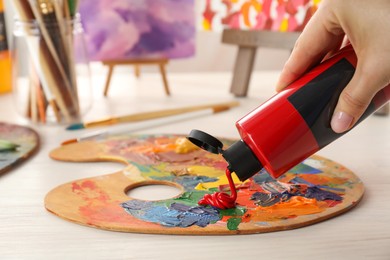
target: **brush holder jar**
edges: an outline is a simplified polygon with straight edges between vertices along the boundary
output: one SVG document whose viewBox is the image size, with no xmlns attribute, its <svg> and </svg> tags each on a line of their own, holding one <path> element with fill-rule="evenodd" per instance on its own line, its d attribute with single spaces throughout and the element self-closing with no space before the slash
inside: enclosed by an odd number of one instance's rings
<svg viewBox="0 0 390 260">
<path fill-rule="evenodd" d="M 14 23 L 12 56 L 13 66 L 13 95 L 15 107 L 20 114 L 34 123 L 49 124 L 67 124 L 80 121 L 82 116 L 90 109 L 93 100 L 90 69 L 86 48 L 83 36 L 83 28 L 78 15 L 71 19 L 59 19 L 54 16 L 26 21 L 16 19 Z"/>
</svg>

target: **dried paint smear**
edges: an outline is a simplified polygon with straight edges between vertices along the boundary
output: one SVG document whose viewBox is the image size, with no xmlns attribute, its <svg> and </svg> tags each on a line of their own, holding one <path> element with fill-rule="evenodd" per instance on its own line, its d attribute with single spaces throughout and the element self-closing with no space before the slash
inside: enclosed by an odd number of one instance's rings
<svg viewBox="0 0 390 260">
<path fill-rule="evenodd" d="M 166 181 L 179 184 L 183 187 L 184 191 L 179 197 L 160 201 L 129 200 L 120 204 L 124 211 L 142 221 L 153 223 L 168 227 L 175 227 L 186 228 L 192 226 L 204 227 L 215 224 L 220 225 L 226 225 L 227 230 L 239 230 L 241 226 L 248 222 L 258 222 L 260 226 L 266 223 L 271 224 L 276 221 L 284 221 L 309 215 L 318 214 L 341 203 L 346 189 L 350 185 L 349 180 L 340 176 L 322 173 L 321 162 L 308 159 L 292 169 L 279 179 L 274 181 L 265 171 L 260 172 L 245 182 L 241 182 L 235 177 L 237 192 L 237 208 L 223 210 L 198 205 L 198 201 L 206 194 L 210 194 L 216 191 L 226 192 L 230 189 L 224 172 L 227 165 L 221 155 L 213 155 L 198 149 L 185 149 L 185 141 L 178 139 L 183 137 L 161 135 L 163 136 L 148 136 L 122 139 L 118 138 L 105 141 L 107 152 L 110 156 L 121 156 L 137 167 L 143 178 L 155 181 Z M 310 166 L 315 163 L 316 167 Z M 231 144 L 226 140 L 227 145 Z"/>
</svg>

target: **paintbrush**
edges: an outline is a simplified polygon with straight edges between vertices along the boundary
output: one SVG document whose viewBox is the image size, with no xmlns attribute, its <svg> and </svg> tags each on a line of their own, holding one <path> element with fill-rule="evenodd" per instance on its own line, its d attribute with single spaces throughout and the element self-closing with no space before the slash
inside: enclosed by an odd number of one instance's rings
<svg viewBox="0 0 390 260">
<path fill-rule="evenodd" d="M 206 110 L 210 110 L 214 113 L 222 112 L 231 108 L 239 105 L 239 102 L 235 101 L 217 104 L 204 105 L 194 106 L 172 109 L 154 111 L 115 117 L 106 118 L 101 120 L 93 121 L 89 122 L 72 124 L 65 129 L 70 130 L 77 130 L 81 129 L 94 127 L 111 125 L 115 124 L 124 123 L 136 122 L 154 119 L 176 115 L 183 114 L 196 111 Z"/>
<path fill-rule="evenodd" d="M 45 77 L 48 78 L 53 77 L 55 81 L 55 84 L 50 86 L 56 99 L 56 103 L 68 122 L 73 121 L 74 118 L 78 116 L 78 102 L 77 98 L 73 93 L 71 84 L 59 55 L 60 49 L 56 45 L 61 43 L 58 37 L 60 37 L 59 30 L 56 26 L 51 28 L 46 25 L 56 20 L 55 10 L 50 0 L 39 0 L 36 2 L 33 0 L 28 0 L 32 11 L 39 26 L 41 34 L 42 34 L 46 48 L 42 48 L 42 52 L 46 50 L 45 57 L 51 66 L 44 71 Z M 54 24 L 58 24 L 56 21 Z"/>
<path fill-rule="evenodd" d="M 110 136 L 116 135 L 127 134 L 139 131 L 146 130 L 157 127 L 176 123 L 201 117 L 206 115 L 210 115 L 211 112 L 214 112 L 210 109 L 195 111 L 163 118 L 159 118 L 152 120 L 135 122 L 130 125 L 132 126 L 120 126 L 122 125 L 112 126 L 109 131 L 107 129 L 95 131 L 85 134 L 76 138 L 66 140 L 61 143 L 61 145 L 65 145 L 85 141 L 98 140 L 102 140 Z M 222 113 L 222 110 L 217 111 Z"/>
<path fill-rule="evenodd" d="M 67 3 L 68 11 L 71 17 L 74 17 L 76 14 L 78 7 L 78 1 L 76 0 L 67 0 Z"/>
</svg>

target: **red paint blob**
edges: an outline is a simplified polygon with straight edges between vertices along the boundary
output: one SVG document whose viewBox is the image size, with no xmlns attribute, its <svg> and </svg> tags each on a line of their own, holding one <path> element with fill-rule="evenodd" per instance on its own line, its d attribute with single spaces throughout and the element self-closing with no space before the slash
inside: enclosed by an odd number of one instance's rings
<svg viewBox="0 0 390 260">
<path fill-rule="evenodd" d="M 236 190 L 235 185 L 231 176 L 231 172 L 227 169 L 226 170 L 226 174 L 229 184 L 231 192 L 231 195 L 221 192 L 216 192 L 212 194 L 207 194 L 197 203 L 200 205 L 205 205 L 203 206 L 209 205 L 219 209 L 223 209 L 234 208 L 236 204 L 237 194 Z"/>
</svg>

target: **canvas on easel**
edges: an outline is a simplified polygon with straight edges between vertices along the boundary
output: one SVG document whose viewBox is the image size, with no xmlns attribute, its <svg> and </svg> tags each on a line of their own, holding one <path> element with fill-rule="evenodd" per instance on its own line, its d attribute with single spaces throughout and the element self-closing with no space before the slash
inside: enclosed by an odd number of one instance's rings
<svg viewBox="0 0 390 260">
<path fill-rule="evenodd" d="M 249 84 L 258 47 L 287 49 L 292 50 L 296 40 L 306 24 L 317 9 L 320 0 L 309 0 L 305 1 L 295 0 L 282 1 L 270 0 L 259 0 L 217 1 L 205 0 L 202 7 L 203 11 L 202 28 L 208 31 L 223 31 L 222 39 L 222 43 L 237 45 L 238 50 L 233 71 L 233 77 L 230 92 L 237 96 L 242 97 L 247 95 Z"/>
<path fill-rule="evenodd" d="M 92 61 L 101 61 L 110 68 L 105 87 L 104 94 L 107 95 L 114 66 L 119 65 L 134 65 L 136 77 L 140 72 L 140 66 L 151 65 L 158 65 L 161 74 L 166 95 L 170 94 L 165 67 L 169 60 L 191 57 L 195 52 L 195 23 L 194 0 L 147 0 L 143 1 L 127 0 L 104 1 L 100 0 L 82 0 L 79 5 L 79 10 L 84 28 L 87 50 Z"/>
</svg>

